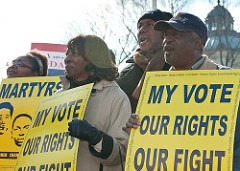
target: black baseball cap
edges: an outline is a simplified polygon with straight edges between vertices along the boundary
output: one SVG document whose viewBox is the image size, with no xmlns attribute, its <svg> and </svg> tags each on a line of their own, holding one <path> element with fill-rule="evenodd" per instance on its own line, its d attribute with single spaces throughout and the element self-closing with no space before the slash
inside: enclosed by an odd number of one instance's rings
<svg viewBox="0 0 240 171">
<path fill-rule="evenodd" d="M 146 19 L 151 19 L 155 21 L 156 22 L 160 20 L 170 20 L 168 19 L 172 18 L 172 14 L 171 13 L 162 11 L 158 9 L 156 9 L 154 10 L 148 11 L 142 15 L 139 19 L 137 23 L 139 23 L 141 20 Z"/>
</svg>

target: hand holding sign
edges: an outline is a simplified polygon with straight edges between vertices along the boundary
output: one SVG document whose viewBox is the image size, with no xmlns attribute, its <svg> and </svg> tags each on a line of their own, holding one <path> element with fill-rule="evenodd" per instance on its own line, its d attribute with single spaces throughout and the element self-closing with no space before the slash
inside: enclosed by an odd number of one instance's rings
<svg viewBox="0 0 240 171">
<path fill-rule="evenodd" d="M 195 170 L 232 170 L 234 163 L 239 165 L 239 161 L 237 158 L 238 152 L 235 144 L 237 143 L 236 134 L 234 133 L 238 111 L 240 84 L 240 77 L 239 71 L 235 70 L 230 71 L 195 71 L 153 72 L 147 73 L 136 112 L 139 116 L 140 120 L 140 128 L 131 132 L 125 166 L 125 171 L 138 170 Z M 125 126 L 127 128 L 137 126 L 137 119 L 132 116 L 128 120 Z"/>
<path fill-rule="evenodd" d="M 83 120 L 79 120 L 74 118 L 73 120 L 68 123 L 69 128 L 68 129 L 70 135 L 74 137 L 79 138 L 81 140 L 83 140 L 89 142 L 90 145 L 95 145 L 100 141 L 102 137 L 102 133 L 94 127 L 87 122 L 88 121 Z"/>
<path fill-rule="evenodd" d="M 139 120 L 139 116 L 137 114 L 133 113 L 133 115 L 132 113 L 128 120 L 125 126 L 122 128 L 123 130 L 124 131 L 130 135 L 131 129 L 132 128 L 136 129 L 137 127 L 141 125 L 141 123 L 137 120 Z"/>
</svg>

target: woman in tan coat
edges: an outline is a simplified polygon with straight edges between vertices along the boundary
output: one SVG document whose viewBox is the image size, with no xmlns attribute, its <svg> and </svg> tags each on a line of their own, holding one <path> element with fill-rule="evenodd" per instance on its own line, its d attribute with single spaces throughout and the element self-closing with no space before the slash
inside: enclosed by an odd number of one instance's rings
<svg viewBox="0 0 240 171">
<path fill-rule="evenodd" d="M 131 114 L 131 109 L 129 100 L 125 93 L 120 89 L 115 80 L 118 75 L 117 69 L 112 59 L 106 44 L 101 38 L 93 35 L 80 35 L 75 37 L 74 37 L 68 42 L 65 63 L 66 77 L 62 78 L 63 87 L 60 91 L 66 90 L 86 84 L 90 83 L 94 83 L 94 85 L 85 111 L 84 120 L 73 119 L 69 124 L 69 129 L 70 135 L 80 139 L 80 143 L 79 148 L 77 164 L 77 170 L 87 171 L 86 170 L 120 171 L 124 168 L 123 164 L 125 160 L 128 141 L 128 135 L 121 129 L 124 125 Z"/>
</svg>

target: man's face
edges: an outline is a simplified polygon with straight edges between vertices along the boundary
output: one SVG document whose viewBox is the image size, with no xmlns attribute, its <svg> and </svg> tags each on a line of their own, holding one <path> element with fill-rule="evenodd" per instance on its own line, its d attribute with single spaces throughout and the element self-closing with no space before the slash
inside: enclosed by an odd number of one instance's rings
<svg viewBox="0 0 240 171">
<path fill-rule="evenodd" d="M 151 19 L 143 19 L 138 23 L 137 28 L 138 26 L 138 33 L 137 35 L 138 39 L 138 43 L 142 52 L 148 53 L 149 52 L 155 52 L 161 50 L 162 50 L 163 33 L 158 31 L 155 31 L 154 28 L 155 21 Z"/>
<path fill-rule="evenodd" d="M 0 135 L 2 135 L 8 130 L 10 123 L 11 118 L 10 111 L 9 109 L 3 108 L 1 109 L 0 110 Z"/>
<path fill-rule="evenodd" d="M 19 146 L 21 146 L 24 140 L 24 136 L 26 135 L 28 129 L 31 122 L 31 119 L 27 117 L 23 116 L 24 117 L 20 117 L 15 120 L 12 131 L 12 136 L 16 145 Z"/>
<path fill-rule="evenodd" d="M 179 31 L 175 29 L 171 28 L 168 28 L 164 34 L 163 47 L 164 57 L 166 62 L 171 65 L 175 67 L 180 69 L 185 68 L 186 70 L 186 66 L 192 62 L 194 56 L 195 44 L 192 34 L 192 32 L 188 31 Z"/>
</svg>

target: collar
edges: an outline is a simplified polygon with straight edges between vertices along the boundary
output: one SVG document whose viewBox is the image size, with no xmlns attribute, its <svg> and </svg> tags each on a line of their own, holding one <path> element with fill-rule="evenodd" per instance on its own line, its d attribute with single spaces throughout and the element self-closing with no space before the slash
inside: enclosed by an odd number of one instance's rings
<svg viewBox="0 0 240 171">
<path fill-rule="evenodd" d="M 205 60 L 206 59 L 202 56 L 190 69 L 191 70 L 197 70 L 201 67 Z"/>
<path fill-rule="evenodd" d="M 81 86 L 86 84 L 93 83 L 94 83 L 92 76 L 90 75 L 87 79 L 83 81 L 79 81 L 75 80 L 74 79 L 70 80 L 70 88 L 73 88 Z"/>
<path fill-rule="evenodd" d="M 207 57 L 203 56 L 188 70 L 198 70 L 203 64 L 206 58 Z M 170 71 L 175 71 L 176 70 L 172 65 L 169 70 Z"/>
<path fill-rule="evenodd" d="M 62 88 L 65 90 L 69 89 L 70 85 L 70 83 L 68 79 L 67 81 L 65 74 L 64 76 L 60 76 L 60 79 L 62 83 Z"/>
<path fill-rule="evenodd" d="M 111 81 L 101 80 L 101 81 L 96 83 L 95 85 L 94 83 L 93 89 L 100 90 L 101 90 L 106 87 L 110 87 L 115 86 L 113 87 L 118 87 L 118 83 L 117 85 L 116 81 Z"/>
<path fill-rule="evenodd" d="M 119 87 L 115 80 L 114 81 L 110 81 L 102 80 L 101 81 L 94 84 L 93 89 L 97 90 L 101 90 L 106 87 L 111 87 L 111 86 L 115 87 Z M 70 81 L 65 78 L 65 76 L 60 76 L 60 77 L 62 84 L 62 88 L 65 90 L 69 89 L 70 85 Z"/>
</svg>

